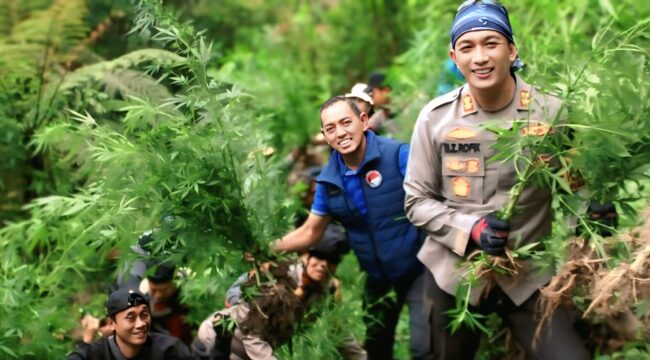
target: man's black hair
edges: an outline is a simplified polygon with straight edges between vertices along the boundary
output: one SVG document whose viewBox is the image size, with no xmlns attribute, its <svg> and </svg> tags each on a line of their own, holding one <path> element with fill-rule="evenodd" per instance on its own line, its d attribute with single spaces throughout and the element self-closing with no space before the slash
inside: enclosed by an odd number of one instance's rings
<svg viewBox="0 0 650 360">
<path fill-rule="evenodd" d="M 338 95 L 330 98 L 323 103 L 320 108 L 320 115 L 326 109 L 335 104 L 341 101 L 347 103 L 352 110 L 355 115 L 360 118 L 361 112 L 356 103 L 355 99 L 346 97 L 344 96 Z"/>
<path fill-rule="evenodd" d="M 386 76 L 384 73 L 378 72 L 374 72 L 376 73 L 372 73 L 368 81 L 368 87 L 363 91 L 369 94 L 372 94 L 372 91 L 377 88 L 381 89 L 386 88 L 391 88 L 391 87 L 386 81 Z"/>
</svg>

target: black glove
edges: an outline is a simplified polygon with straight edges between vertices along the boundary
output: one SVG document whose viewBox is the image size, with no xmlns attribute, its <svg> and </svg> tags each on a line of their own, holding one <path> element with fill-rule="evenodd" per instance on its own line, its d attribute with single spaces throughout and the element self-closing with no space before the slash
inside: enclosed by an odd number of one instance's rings
<svg viewBox="0 0 650 360">
<path fill-rule="evenodd" d="M 479 219 L 473 226 L 471 232 L 471 238 L 482 250 L 488 254 L 496 256 L 503 255 L 510 227 L 509 221 L 497 219 L 496 213 L 491 213 Z"/>
<path fill-rule="evenodd" d="M 615 207 L 612 202 L 602 203 L 595 201 L 591 201 L 588 208 L 587 212 L 589 219 L 598 223 L 599 225 L 597 229 L 598 233 L 604 237 L 612 236 L 612 232 L 610 228 L 618 228 L 618 215 Z"/>
</svg>

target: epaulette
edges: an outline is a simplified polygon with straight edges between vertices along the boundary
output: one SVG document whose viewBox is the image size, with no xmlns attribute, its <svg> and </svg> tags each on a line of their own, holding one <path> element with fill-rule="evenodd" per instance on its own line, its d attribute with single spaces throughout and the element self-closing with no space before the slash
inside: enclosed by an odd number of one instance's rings
<svg viewBox="0 0 650 360">
<path fill-rule="evenodd" d="M 448 104 L 454 101 L 459 97 L 462 90 L 462 86 L 447 93 L 437 97 L 427 104 L 425 107 L 429 112 L 434 110 L 446 104 Z"/>
</svg>

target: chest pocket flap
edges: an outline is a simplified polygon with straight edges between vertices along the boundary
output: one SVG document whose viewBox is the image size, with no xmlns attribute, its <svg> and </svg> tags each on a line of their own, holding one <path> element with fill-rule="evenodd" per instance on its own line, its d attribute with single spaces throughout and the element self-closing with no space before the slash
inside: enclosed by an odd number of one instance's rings
<svg viewBox="0 0 650 360">
<path fill-rule="evenodd" d="M 443 193 L 446 198 L 458 202 L 484 203 L 484 197 L 485 160 L 482 154 L 468 154 L 466 155 L 446 155 L 442 157 L 442 179 Z"/>
</svg>

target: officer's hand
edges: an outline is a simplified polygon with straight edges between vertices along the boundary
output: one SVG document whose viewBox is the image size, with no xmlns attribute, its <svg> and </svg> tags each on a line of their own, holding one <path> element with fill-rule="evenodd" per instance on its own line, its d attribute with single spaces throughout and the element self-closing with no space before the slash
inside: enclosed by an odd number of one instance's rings
<svg viewBox="0 0 650 360">
<path fill-rule="evenodd" d="M 596 222 L 600 225 L 597 230 L 600 235 L 604 237 L 611 236 L 612 234 L 611 228 L 618 228 L 618 215 L 615 207 L 613 203 L 609 202 L 602 204 L 597 201 L 591 201 L 588 208 L 587 212 L 589 219 Z"/>
<path fill-rule="evenodd" d="M 473 226 L 471 232 L 471 239 L 485 252 L 491 255 L 498 256 L 503 255 L 510 227 L 509 221 L 501 220 L 496 216 L 496 213 L 491 213 L 479 219 Z"/>
</svg>

